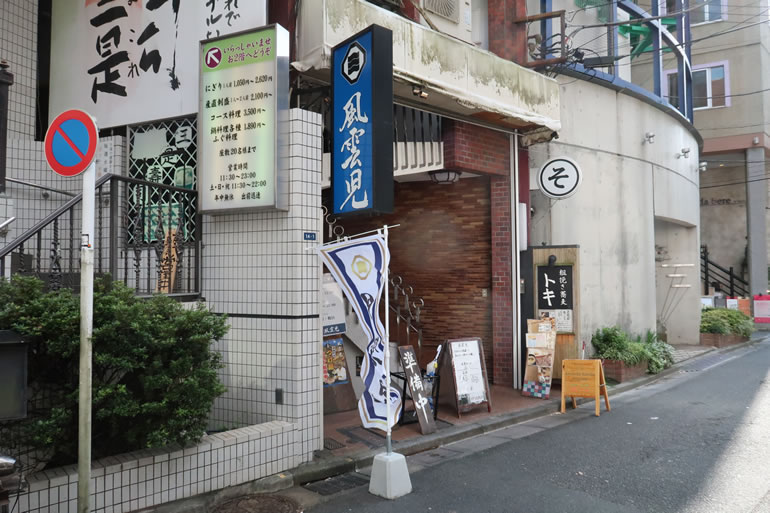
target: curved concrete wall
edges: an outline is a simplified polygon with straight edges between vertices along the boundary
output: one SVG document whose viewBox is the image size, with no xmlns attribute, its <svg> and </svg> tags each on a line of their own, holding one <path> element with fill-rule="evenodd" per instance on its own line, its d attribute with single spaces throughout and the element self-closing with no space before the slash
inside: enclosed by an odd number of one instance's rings
<svg viewBox="0 0 770 513">
<path fill-rule="evenodd" d="M 699 311 L 699 207 L 698 142 L 680 121 L 643 101 L 587 81 L 563 78 L 561 88 L 561 116 L 563 127 L 558 140 L 530 147 L 531 194 L 535 210 L 531 226 L 531 245 L 580 244 L 580 339 L 589 342 L 593 332 L 602 326 L 617 325 L 632 333 L 643 333 L 649 329 L 665 333 L 670 343 L 698 343 Z M 584 181 L 573 197 L 558 201 L 545 198 L 538 189 L 536 176 L 543 163 L 556 156 L 567 156 L 580 164 Z M 654 144 L 643 143 L 646 131 L 655 133 Z M 662 264 L 692 264 L 675 270 Z M 676 157 L 683 148 L 690 149 L 688 157 Z M 689 284 L 690 288 L 673 288 L 672 284 Z M 681 278 L 670 278 L 667 274 L 686 274 Z"/>
</svg>

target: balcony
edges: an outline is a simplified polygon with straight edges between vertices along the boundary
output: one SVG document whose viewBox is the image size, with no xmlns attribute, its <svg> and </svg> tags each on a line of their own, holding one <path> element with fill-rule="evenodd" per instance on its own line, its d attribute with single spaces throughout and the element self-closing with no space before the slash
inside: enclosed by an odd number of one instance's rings
<svg viewBox="0 0 770 513">
<path fill-rule="evenodd" d="M 554 80 L 465 42 L 435 31 L 367 2 L 359 0 L 317 0 L 301 3 L 298 15 L 297 30 L 299 35 L 297 47 L 297 61 L 292 64 L 299 71 L 328 82 L 332 47 L 374 23 L 393 31 L 393 48 L 394 102 L 439 113 L 473 119 L 485 124 L 524 131 L 545 127 L 556 132 L 560 129 L 559 112 L 559 87 Z M 420 86 L 428 94 L 426 99 L 413 95 L 413 86 Z"/>
</svg>

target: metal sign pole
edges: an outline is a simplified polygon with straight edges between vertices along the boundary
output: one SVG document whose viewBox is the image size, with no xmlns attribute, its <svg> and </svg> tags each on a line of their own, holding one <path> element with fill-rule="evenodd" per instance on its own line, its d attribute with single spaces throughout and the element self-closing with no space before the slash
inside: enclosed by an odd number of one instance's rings
<svg viewBox="0 0 770 513">
<path fill-rule="evenodd" d="M 89 491 L 91 456 L 91 412 L 92 390 L 92 349 L 94 260 L 95 188 L 95 164 L 91 163 L 83 174 L 82 226 L 81 245 L 80 338 L 79 398 L 78 413 L 78 484 L 77 513 L 86 513 L 90 512 L 89 499 Z"/>
<path fill-rule="evenodd" d="M 385 336 L 386 340 L 385 345 L 385 369 L 387 381 L 386 398 L 386 422 L 387 426 L 386 445 L 387 453 L 392 454 L 392 444 L 390 419 L 391 399 L 391 385 L 390 362 L 389 318 L 389 261 L 384 270 L 385 291 Z M 388 248 L 388 226 L 384 225 L 384 239 L 386 248 Z"/>
</svg>

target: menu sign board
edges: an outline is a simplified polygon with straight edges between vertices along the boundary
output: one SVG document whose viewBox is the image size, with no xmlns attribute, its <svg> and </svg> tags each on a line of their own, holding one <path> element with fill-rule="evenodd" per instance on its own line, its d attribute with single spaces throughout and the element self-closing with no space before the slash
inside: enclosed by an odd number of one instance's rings
<svg viewBox="0 0 770 513">
<path fill-rule="evenodd" d="M 489 391 L 481 339 L 475 338 L 448 340 L 446 344 L 446 349 L 441 352 L 439 367 L 441 376 L 451 375 L 449 387 L 459 414 L 466 412 L 479 405 L 486 403 L 489 412 L 491 409 L 491 399 Z"/>
<path fill-rule="evenodd" d="M 280 151 L 286 144 L 280 139 L 287 136 L 289 33 L 277 24 L 235 35 L 201 43 L 199 127 L 199 179 L 200 211 L 213 214 L 248 209 L 287 209 L 288 187 L 284 158 Z"/>
</svg>

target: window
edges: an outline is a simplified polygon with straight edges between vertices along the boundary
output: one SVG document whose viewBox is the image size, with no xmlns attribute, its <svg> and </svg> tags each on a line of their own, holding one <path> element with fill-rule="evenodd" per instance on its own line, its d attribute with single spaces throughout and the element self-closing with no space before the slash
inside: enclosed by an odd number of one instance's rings
<svg viewBox="0 0 770 513">
<path fill-rule="evenodd" d="M 718 21 L 723 19 L 723 0 L 690 0 L 690 23 L 693 25 L 709 22 Z M 679 11 L 676 6 L 676 0 L 666 0 L 665 13 L 675 13 Z"/>
<path fill-rule="evenodd" d="M 693 70 L 692 99 L 694 109 L 700 109 L 729 106 L 729 96 L 727 84 L 727 64 L 723 63 Z M 666 83 L 667 88 L 665 94 L 672 105 L 679 108 L 679 102 L 677 84 L 677 71 L 666 72 L 667 79 Z"/>
</svg>

